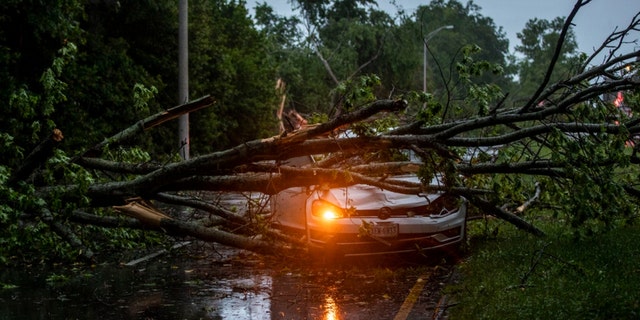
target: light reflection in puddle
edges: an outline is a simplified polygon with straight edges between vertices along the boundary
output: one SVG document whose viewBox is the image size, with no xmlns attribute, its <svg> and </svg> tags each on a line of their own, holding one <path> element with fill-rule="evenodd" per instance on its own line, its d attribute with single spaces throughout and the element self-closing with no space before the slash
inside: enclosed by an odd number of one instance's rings
<svg viewBox="0 0 640 320">
<path fill-rule="evenodd" d="M 207 311 L 209 317 L 216 319 L 265 319 L 263 320 L 271 319 L 271 306 L 269 293 L 272 285 L 272 280 L 270 276 L 266 275 L 255 275 L 250 278 L 240 279 L 232 279 L 226 283 L 218 282 L 215 287 L 210 288 L 210 291 L 216 292 L 213 299 L 209 298 L 205 298 L 198 303 Z"/>
<path fill-rule="evenodd" d="M 325 295 L 324 304 L 324 315 L 323 320 L 340 320 L 338 310 L 338 306 L 335 301 L 331 295 Z"/>
</svg>

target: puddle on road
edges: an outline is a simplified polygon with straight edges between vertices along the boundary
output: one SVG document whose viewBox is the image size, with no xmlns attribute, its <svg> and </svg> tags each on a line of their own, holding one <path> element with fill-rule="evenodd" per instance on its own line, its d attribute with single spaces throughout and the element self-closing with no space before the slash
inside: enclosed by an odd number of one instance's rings
<svg viewBox="0 0 640 320">
<path fill-rule="evenodd" d="M 89 270 L 59 271 L 29 269 L 25 270 L 4 270 L 0 272 L 0 320 L 37 319 L 263 319 L 270 319 L 271 276 L 266 268 L 256 268 L 251 260 L 256 257 L 229 258 L 231 254 L 239 254 L 231 249 L 224 249 L 224 254 L 215 258 L 193 259 L 182 257 L 175 259 L 162 257 L 131 267 L 119 265 L 101 265 Z"/>
<path fill-rule="evenodd" d="M 205 314 L 204 319 L 271 319 L 270 308 L 271 277 L 264 275 L 254 275 L 250 278 L 246 279 L 232 279 L 218 282 L 213 286 L 199 292 L 197 296 L 192 298 L 192 304 L 200 306 Z"/>
</svg>

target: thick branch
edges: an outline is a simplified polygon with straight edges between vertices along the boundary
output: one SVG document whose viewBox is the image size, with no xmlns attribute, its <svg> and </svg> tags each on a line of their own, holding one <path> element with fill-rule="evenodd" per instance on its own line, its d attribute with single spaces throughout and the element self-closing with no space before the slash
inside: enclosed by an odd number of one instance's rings
<svg viewBox="0 0 640 320">
<path fill-rule="evenodd" d="M 520 229 L 528 232 L 537 236 L 545 236 L 544 232 L 528 222 L 517 216 L 487 201 L 476 196 L 470 195 L 466 195 L 466 198 L 474 205 L 486 213 L 493 215 L 510 223 Z"/>
<path fill-rule="evenodd" d="M 241 216 L 234 213 L 221 207 L 200 199 L 183 197 L 167 193 L 158 193 L 154 198 L 158 200 L 167 203 L 177 205 L 186 206 L 198 209 L 214 214 L 223 218 L 228 221 L 233 223 L 242 225 L 249 222 Z"/>
<path fill-rule="evenodd" d="M 111 161 L 98 158 L 84 157 L 79 157 L 76 162 L 78 164 L 82 166 L 87 169 L 92 169 L 111 172 L 115 173 L 128 174 L 147 174 L 156 170 L 162 169 L 160 165 L 148 163 L 128 163 Z"/>
<path fill-rule="evenodd" d="M 273 243 L 252 239 L 246 237 L 223 231 L 218 229 L 205 227 L 197 223 L 188 222 L 172 219 L 164 219 L 160 221 L 160 227 L 165 230 L 168 234 L 176 236 L 191 236 L 201 240 L 219 243 L 225 245 L 264 254 L 282 254 L 286 249 L 277 243 Z"/>
<path fill-rule="evenodd" d="M 482 138 L 452 138 L 447 140 L 448 146 L 464 146 L 468 147 L 485 146 L 497 146 L 507 144 L 527 138 L 536 137 L 557 130 L 566 133 L 599 133 L 620 134 L 624 130 L 629 131 L 629 128 L 624 128 L 618 125 L 612 124 L 596 124 L 574 123 L 553 123 L 553 124 L 534 126 L 499 136 Z"/>
<path fill-rule="evenodd" d="M 43 209 L 41 213 L 42 219 L 44 222 L 48 224 L 51 229 L 68 243 L 73 248 L 77 250 L 82 257 L 88 261 L 92 260 L 94 256 L 92 250 L 85 246 L 82 242 L 77 236 L 74 231 L 59 221 L 56 220 L 48 209 Z"/>
<path fill-rule="evenodd" d="M 318 48 L 317 47 L 314 51 L 316 52 L 316 54 L 322 63 L 325 68 L 325 69 L 332 79 L 334 83 L 334 84 L 339 85 L 339 81 L 337 77 L 335 75 L 330 65 L 326 59 L 323 56 Z"/>
<path fill-rule="evenodd" d="M 85 152 L 82 156 L 97 156 L 101 154 L 104 147 L 108 145 L 112 146 L 117 145 L 130 138 L 144 131 L 168 121 L 176 118 L 184 114 L 196 111 L 214 104 L 214 100 L 209 96 L 205 96 L 203 97 L 185 104 L 177 106 L 155 114 L 142 120 L 126 129 L 101 142 Z"/>
<path fill-rule="evenodd" d="M 500 173 L 507 174 L 513 173 L 541 175 L 555 177 L 562 177 L 567 176 L 563 168 L 567 164 L 556 163 L 546 160 L 539 160 L 535 161 L 530 161 L 515 163 L 493 163 L 465 164 L 456 165 L 457 171 L 464 175 L 470 176 L 476 174 L 496 174 Z"/>
<path fill-rule="evenodd" d="M 379 113 L 384 112 L 398 112 L 406 109 L 408 105 L 408 102 L 404 100 L 377 100 L 366 107 L 352 112 L 342 114 L 338 117 L 328 122 L 297 132 L 293 135 L 282 139 L 281 143 L 291 143 L 291 141 L 303 141 L 329 133 L 336 129 L 349 124 L 359 122 Z"/>
<path fill-rule="evenodd" d="M 347 113 L 331 121 L 306 130 L 302 130 L 283 138 L 276 137 L 268 139 L 250 141 L 246 143 L 224 151 L 218 152 L 184 161 L 167 165 L 155 171 L 125 183 L 108 184 L 94 188 L 94 192 L 107 188 L 112 195 L 120 194 L 129 195 L 140 195 L 146 197 L 155 193 L 165 185 L 179 179 L 186 177 L 220 172 L 220 170 L 228 170 L 240 165 L 265 160 L 282 159 L 292 156 L 307 154 L 312 151 L 299 147 L 304 141 L 329 132 L 343 125 L 362 120 L 380 112 L 401 110 L 407 106 L 407 101 L 381 100 L 373 103 L 367 107 L 351 113 Z M 282 150 L 287 150 L 286 157 Z"/>
</svg>

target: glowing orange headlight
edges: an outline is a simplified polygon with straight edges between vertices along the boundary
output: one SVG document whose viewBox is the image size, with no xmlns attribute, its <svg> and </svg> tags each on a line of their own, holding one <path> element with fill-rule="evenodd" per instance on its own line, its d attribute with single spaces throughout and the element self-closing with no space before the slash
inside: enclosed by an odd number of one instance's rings
<svg viewBox="0 0 640 320">
<path fill-rule="evenodd" d="M 334 219 L 343 218 L 345 215 L 344 209 L 343 209 L 328 202 L 321 200 L 317 200 L 312 203 L 312 214 L 317 217 L 322 218 L 326 220 L 332 220 Z"/>
</svg>

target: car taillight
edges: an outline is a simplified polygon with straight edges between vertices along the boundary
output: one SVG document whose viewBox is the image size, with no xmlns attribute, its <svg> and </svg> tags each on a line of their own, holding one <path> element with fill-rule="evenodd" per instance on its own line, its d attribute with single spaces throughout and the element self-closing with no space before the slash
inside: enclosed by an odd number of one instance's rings
<svg viewBox="0 0 640 320">
<path fill-rule="evenodd" d="M 429 216 L 434 217 L 440 217 L 445 216 L 454 212 L 458 210 L 460 206 L 461 200 L 459 197 L 454 196 L 445 194 L 433 201 L 429 204 L 427 209 Z"/>
<path fill-rule="evenodd" d="M 322 218 L 326 220 L 331 220 L 345 217 L 345 210 L 341 208 L 326 201 L 321 200 L 317 200 L 312 203 L 312 214 L 317 217 Z"/>
</svg>

